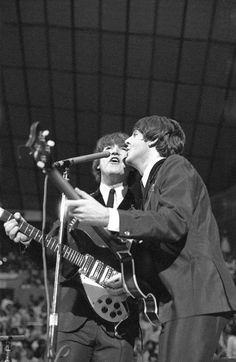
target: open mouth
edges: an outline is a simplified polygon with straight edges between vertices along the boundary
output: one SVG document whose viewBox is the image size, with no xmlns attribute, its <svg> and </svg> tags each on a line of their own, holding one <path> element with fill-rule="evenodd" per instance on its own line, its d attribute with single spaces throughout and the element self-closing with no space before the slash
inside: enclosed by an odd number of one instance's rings
<svg viewBox="0 0 236 362">
<path fill-rule="evenodd" d="M 118 157 L 115 156 L 111 157 L 112 158 L 108 161 L 115 164 L 116 164 L 120 162 L 120 159 Z"/>
</svg>

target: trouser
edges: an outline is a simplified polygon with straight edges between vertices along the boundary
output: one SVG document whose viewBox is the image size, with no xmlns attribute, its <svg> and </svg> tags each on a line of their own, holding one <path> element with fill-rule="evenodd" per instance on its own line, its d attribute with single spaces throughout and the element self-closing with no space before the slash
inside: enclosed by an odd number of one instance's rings
<svg viewBox="0 0 236 362">
<path fill-rule="evenodd" d="M 57 358 L 57 362 L 129 362 L 133 362 L 133 345 L 125 339 L 115 337 L 114 332 L 108 331 L 100 324 L 92 320 L 87 320 L 79 329 L 73 332 L 58 332 L 58 346 L 57 350 L 59 353 L 61 348 L 62 354 L 67 353 L 67 356 Z"/>
<path fill-rule="evenodd" d="M 220 335 L 224 327 L 229 320 L 230 316 L 229 314 L 213 314 L 209 315 L 203 315 L 173 320 L 165 323 L 161 332 L 159 342 L 159 362 L 210 362 L 213 360 L 213 356 L 217 348 Z"/>
</svg>

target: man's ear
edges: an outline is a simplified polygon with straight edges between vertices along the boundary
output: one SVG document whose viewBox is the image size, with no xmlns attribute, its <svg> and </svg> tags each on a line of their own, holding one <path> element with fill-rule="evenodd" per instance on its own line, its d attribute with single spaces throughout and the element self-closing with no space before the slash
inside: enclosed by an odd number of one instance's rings
<svg viewBox="0 0 236 362">
<path fill-rule="evenodd" d="M 152 141 L 147 141 L 149 149 L 150 148 L 155 147 L 157 142 L 157 139 L 156 139 Z"/>
</svg>

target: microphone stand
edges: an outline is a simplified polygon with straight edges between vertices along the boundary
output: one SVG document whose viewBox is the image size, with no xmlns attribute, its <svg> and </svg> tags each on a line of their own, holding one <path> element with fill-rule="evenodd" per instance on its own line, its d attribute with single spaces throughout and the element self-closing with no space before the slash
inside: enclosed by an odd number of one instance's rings
<svg viewBox="0 0 236 362">
<path fill-rule="evenodd" d="M 56 259 L 56 264 L 54 282 L 53 295 L 51 311 L 49 319 L 49 344 L 48 348 L 47 353 L 48 362 L 52 362 L 55 361 L 57 346 L 58 321 L 58 308 L 60 292 L 60 286 L 59 288 L 60 283 L 61 263 L 63 247 L 63 241 L 65 225 L 65 205 L 66 197 L 63 192 L 61 197 L 60 214 L 60 226 L 59 230 L 57 250 Z M 63 178 L 68 181 L 69 179 L 69 168 L 66 168 L 63 173 Z"/>
</svg>

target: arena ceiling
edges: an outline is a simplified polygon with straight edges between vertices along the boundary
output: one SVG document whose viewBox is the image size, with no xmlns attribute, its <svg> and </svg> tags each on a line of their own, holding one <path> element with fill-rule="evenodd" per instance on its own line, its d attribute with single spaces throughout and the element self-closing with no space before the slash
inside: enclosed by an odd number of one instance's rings
<svg viewBox="0 0 236 362">
<path fill-rule="evenodd" d="M 156 114 L 171 117 L 181 122 L 187 137 L 186 156 L 194 164 L 206 183 L 218 216 L 223 217 L 222 204 L 228 211 L 227 219 L 235 217 L 236 192 L 234 188 L 236 181 L 236 0 L 40 0 L 1 0 L 1 115 L 0 144 L 1 156 L 0 201 L 3 207 L 12 210 L 22 210 L 29 219 L 38 220 L 42 209 L 44 182 L 44 176 L 24 147 L 28 139 L 30 127 L 34 122 L 39 122 L 42 129 L 48 129 L 55 144 L 53 155 L 55 160 L 92 153 L 97 139 L 105 133 L 121 130 L 129 133 L 135 121 L 146 115 Z M 96 186 L 91 173 L 91 164 L 82 164 L 71 168 L 70 182 L 89 192 Z M 49 182 L 47 201 L 48 218 L 55 217 L 61 193 Z"/>
</svg>

